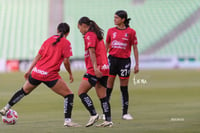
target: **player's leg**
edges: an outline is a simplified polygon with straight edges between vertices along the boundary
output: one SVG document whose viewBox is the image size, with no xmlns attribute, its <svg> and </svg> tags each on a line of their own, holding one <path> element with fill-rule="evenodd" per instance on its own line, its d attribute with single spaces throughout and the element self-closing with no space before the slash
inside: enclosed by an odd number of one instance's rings
<svg viewBox="0 0 200 133">
<path fill-rule="evenodd" d="M 83 104 L 89 112 L 91 116 L 95 116 L 97 114 L 95 108 L 93 104 L 93 102 L 89 95 L 87 93 L 90 89 L 92 87 L 88 81 L 86 80 L 82 80 L 80 85 L 79 87 L 78 94 Z"/>
<path fill-rule="evenodd" d="M 107 82 L 107 88 L 106 93 L 108 100 L 110 100 L 112 91 L 113 90 L 115 78 L 117 74 L 118 68 L 119 63 L 118 65 L 117 62 L 117 58 L 113 57 L 109 55 L 108 59 L 109 63 L 109 76 Z"/>
<path fill-rule="evenodd" d="M 96 125 L 98 126 L 107 127 L 107 126 L 111 127 L 113 124 L 111 120 L 111 109 L 109 101 L 106 95 L 106 90 L 107 80 L 107 76 L 104 77 L 103 76 L 95 86 L 96 92 L 100 100 L 102 109 L 103 111 L 104 116 L 105 114 L 105 122 L 103 122 L 102 124 Z"/>
<path fill-rule="evenodd" d="M 50 82 L 43 82 L 56 93 L 64 97 L 64 115 L 65 119 L 64 122 L 64 126 L 71 127 L 76 127 L 80 126 L 79 124 L 75 123 L 72 122 L 71 117 L 72 113 L 73 105 L 74 94 L 73 93 L 67 85 L 63 79 L 57 79 L 59 80 L 55 80 Z"/>
<path fill-rule="evenodd" d="M 114 86 L 115 76 L 109 76 L 108 79 L 107 83 L 107 87 L 106 94 L 109 101 L 110 101 L 112 91 Z"/>
<path fill-rule="evenodd" d="M 6 106 L 1 110 L 0 109 L 0 114 L 3 115 L 5 115 L 8 110 L 18 102 L 25 96 L 31 92 L 31 91 L 37 87 L 37 84 L 38 86 L 41 82 L 37 80 L 33 79 L 32 79 L 31 75 L 28 80 L 27 80 L 23 86 L 23 87 L 13 94 L 13 95 Z"/>
<path fill-rule="evenodd" d="M 122 115 L 128 114 L 129 99 L 128 87 L 128 83 L 129 79 L 121 79 L 120 77 L 120 87 L 122 99 L 122 107 L 123 111 L 122 109 Z"/>
<path fill-rule="evenodd" d="M 131 115 L 129 113 L 128 115 L 129 100 L 128 85 L 128 83 L 129 79 L 120 79 L 120 87 L 122 98 L 122 108 L 123 108 L 122 112 L 123 110 L 122 114 L 122 118 L 125 120 L 129 120 L 133 119 Z"/>
<path fill-rule="evenodd" d="M 82 102 L 85 107 L 89 112 L 90 113 L 90 117 L 88 123 L 87 122 L 86 127 L 92 126 L 97 120 L 98 120 L 99 116 L 96 112 L 95 108 L 93 104 L 93 102 L 89 95 L 87 93 L 96 83 L 95 77 L 92 77 L 92 79 L 91 79 L 91 75 L 85 74 L 83 80 L 81 82 L 79 87 L 78 94 Z"/>
<path fill-rule="evenodd" d="M 52 84 L 51 85 L 49 81 L 49 83 L 47 82 L 44 83 L 50 88 L 52 89 L 50 90 L 52 90 L 56 93 L 64 97 L 68 95 L 74 94 L 73 93 L 67 85 L 65 81 L 63 79 L 59 79 L 57 80 L 51 81 L 51 83 L 54 83 Z"/>
<path fill-rule="evenodd" d="M 132 118 L 133 117 L 129 114 L 128 113 L 129 99 L 128 86 L 130 73 L 131 63 L 130 58 L 125 59 L 119 60 L 120 64 L 121 64 L 120 67 L 120 72 L 118 74 L 120 78 L 120 87 L 122 99 L 122 106 L 123 110 L 122 114 L 122 118 L 126 120 L 131 120 Z"/>
</svg>

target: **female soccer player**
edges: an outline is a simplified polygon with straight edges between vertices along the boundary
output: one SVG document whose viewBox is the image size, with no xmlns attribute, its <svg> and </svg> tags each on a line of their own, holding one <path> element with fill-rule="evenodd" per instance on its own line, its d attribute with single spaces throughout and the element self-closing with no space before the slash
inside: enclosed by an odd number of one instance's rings
<svg viewBox="0 0 200 133">
<path fill-rule="evenodd" d="M 64 65 L 69 74 L 70 82 L 73 82 L 73 76 L 71 71 L 69 59 L 72 54 L 71 44 L 66 38 L 70 32 L 70 28 L 68 24 L 64 23 L 60 23 L 57 28 L 57 31 L 58 35 L 54 35 L 45 41 L 41 47 L 37 55 L 34 59 L 30 67 L 24 76 L 26 80 L 26 81 L 22 88 L 15 93 L 12 97 L 8 103 L 0 112 L 1 115 L 5 115 L 8 110 L 20 100 L 25 96 L 32 92 L 40 83 L 43 83 L 53 90 L 56 93 L 64 97 L 64 114 L 65 118 L 64 122 L 64 126 L 71 127 L 75 127 L 80 125 L 77 124 L 72 122 L 71 119 L 71 111 L 72 113 L 74 95 L 63 79 L 60 76 L 58 72 L 59 72 L 60 68 L 62 62 L 64 62 Z"/>
<path fill-rule="evenodd" d="M 134 72 L 135 74 L 139 72 L 138 52 L 137 43 L 136 31 L 133 29 L 129 27 L 129 24 L 130 18 L 127 17 L 127 12 L 123 10 L 120 10 L 115 13 L 114 18 L 114 23 L 117 27 L 110 28 L 107 33 L 106 44 L 107 51 L 109 51 L 109 55 L 108 60 L 109 58 L 109 66 L 110 70 L 107 85 L 107 96 L 109 100 L 113 89 L 113 88 L 116 75 L 118 75 L 120 80 L 120 87 L 122 95 L 122 104 L 123 108 L 122 119 L 126 120 L 130 120 L 134 118 L 129 114 L 128 113 L 129 98 L 128 89 L 128 85 L 130 73 L 131 63 L 130 57 L 131 53 L 131 47 L 133 47 L 135 62 Z"/>
<path fill-rule="evenodd" d="M 101 124 L 95 126 L 106 127 L 110 127 L 114 124 L 111 121 L 111 111 L 109 102 L 106 96 L 106 92 L 107 80 L 109 72 L 109 69 L 105 45 L 103 39 L 103 30 L 92 20 L 91 20 L 87 17 L 81 17 L 78 23 L 78 27 L 80 31 L 83 35 L 84 36 L 85 50 L 85 62 L 87 70 L 86 74 L 84 75 L 79 87 L 78 94 L 82 102 L 91 115 L 89 120 L 85 127 L 87 127 L 91 126 L 98 120 L 99 116 L 96 112 L 95 108 L 91 99 L 87 93 L 93 86 L 95 87 L 97 95 L 100 100 L 102 109 L 104 114 L 105 114 L 105 121 Z"/>
</svg>

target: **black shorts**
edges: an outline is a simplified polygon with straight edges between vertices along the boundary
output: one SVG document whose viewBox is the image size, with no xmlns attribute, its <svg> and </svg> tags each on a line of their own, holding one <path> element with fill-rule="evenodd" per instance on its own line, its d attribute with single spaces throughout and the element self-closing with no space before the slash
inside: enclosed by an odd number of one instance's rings
<svg viewBox="0 0 200 133">
<path fill-rule="evenodd" d="M 98 83 L 99 83 L 106 88 L 107 88 L 107 82 L 108 76 L 104 76 L 100 78 L 97 78 L 97 77 L 87 73 L 85 75 L 84 73 L 83 79 L 89 80 L 87 81 L 93 86 L 97 85 L 95 84 Z"/>
<path fill-rule="evenodd" d="M 109 67 L 110 71 L 109 72 L 110 76 L 114 76 L 118 75 L 121 79 L 128 79 L 130 75 L 131 62 L 130 58 L 120 58 L 114 57 L 110 55 L 108 57 L 109 63 Z"/>
<path fill-rule="evenodd" d="M 58 79 L 51 81 L 42 81 L 35 79 L 30 75 L 28 79 L 31 84 L 36 86 L 40 84 L 40 83 L 44 83 L 46 85 L 50 88 L 51 88 L 57 83 Z"/>
</svg>

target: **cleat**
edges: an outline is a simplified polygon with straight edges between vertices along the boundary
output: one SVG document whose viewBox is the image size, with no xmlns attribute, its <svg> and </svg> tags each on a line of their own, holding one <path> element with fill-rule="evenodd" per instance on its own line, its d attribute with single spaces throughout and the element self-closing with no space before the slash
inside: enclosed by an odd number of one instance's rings
<svg viewBox="0 0 200 133">
<path fill-rule="evenodd" d="M 95 126 L 98 127 L 112 127 L 113 126 L 113 122 L 109 121 L 105 121 L 102 123 Z"/>
<path fill-rule="evenodd" d="M 77 123 L 74 123 L 70 121 L 69 123 L 69 121 L 65 121 L 64 124 L 64 126 L 69 127 L 80 127 L 82 126 Z"/>
<path fill-rule="evenodd" d="M 8 110 L 5 109 L 7 108 L 4 108 L 0 110 L 0 114 L 3 116 L 5 116 Z"/>
<path fill-rule="evenodd" d="M 97 114 L 94 116 L 90 116 L 90 118 L 87 124 L 86 123 L 86 127 L 90 127 L 91 126 L 96 122 L 98 121 L 99 117 L 99 115 Z"/>
<path fill-rule="evenodd" d="M 122 119 L 127 120 L 132 120 L 134 118 L 129 114 L 124 114 L 122 117 Z"/>
</svg>

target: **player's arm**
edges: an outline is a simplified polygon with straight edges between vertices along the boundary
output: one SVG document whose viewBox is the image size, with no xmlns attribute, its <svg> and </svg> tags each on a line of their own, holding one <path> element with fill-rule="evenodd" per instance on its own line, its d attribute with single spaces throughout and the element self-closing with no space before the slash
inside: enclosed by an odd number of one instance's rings
<svg viewBox="0 0 200 133">
<path fill-rule="evenodd" d="M 96 77 L 100 78 L 101 76 L 102 78 L 102 74 L 99 67 L 97 65 L 96 57 L 95 48 L 94 47 L 90 47 L 89 50 L 89 52 L 91 60 L 94 70 Z"/>
<path fill-rule="evenodd" d="M 110 43 L 106 43 L 106 51 L 108 52 L 110 45 Z"/>
<path fill-rule="evenodd" d="M 135 61 L 134 73 L 138 73 L 139 71 L 139 57 L 137 45 L 133 45 L 133 49 L 134 53 Z"/>
<path fill-rule="evenodd" d="M 72 73 L 70 63 L 69 57 L 63 59 L 65 60 L 63 61 L 65 68 L 68 72 L 69 73 L 70 83 L 72 83 L 74 79 Z"/>
<path fill-rule="evenodd" d="M 106 42 L 105 40 L 106 44 L 105 47 L 106 45 L 106 50 L 108 53 L 109 49 L 109 48 L 111 44 L 111 34 L 110 30 L 108 30 L 106 38 Z"/>
<path fill-rule="evenodd" d="M 36 64 L 39 59 L 40 61 L 41 55 L 39 54 L 39 52 L 33 60 L 29 68 L 26 73 L 25 72 L 24 78 L 27 79 L 35 65 L 36 65 Z"/>
</svg>

